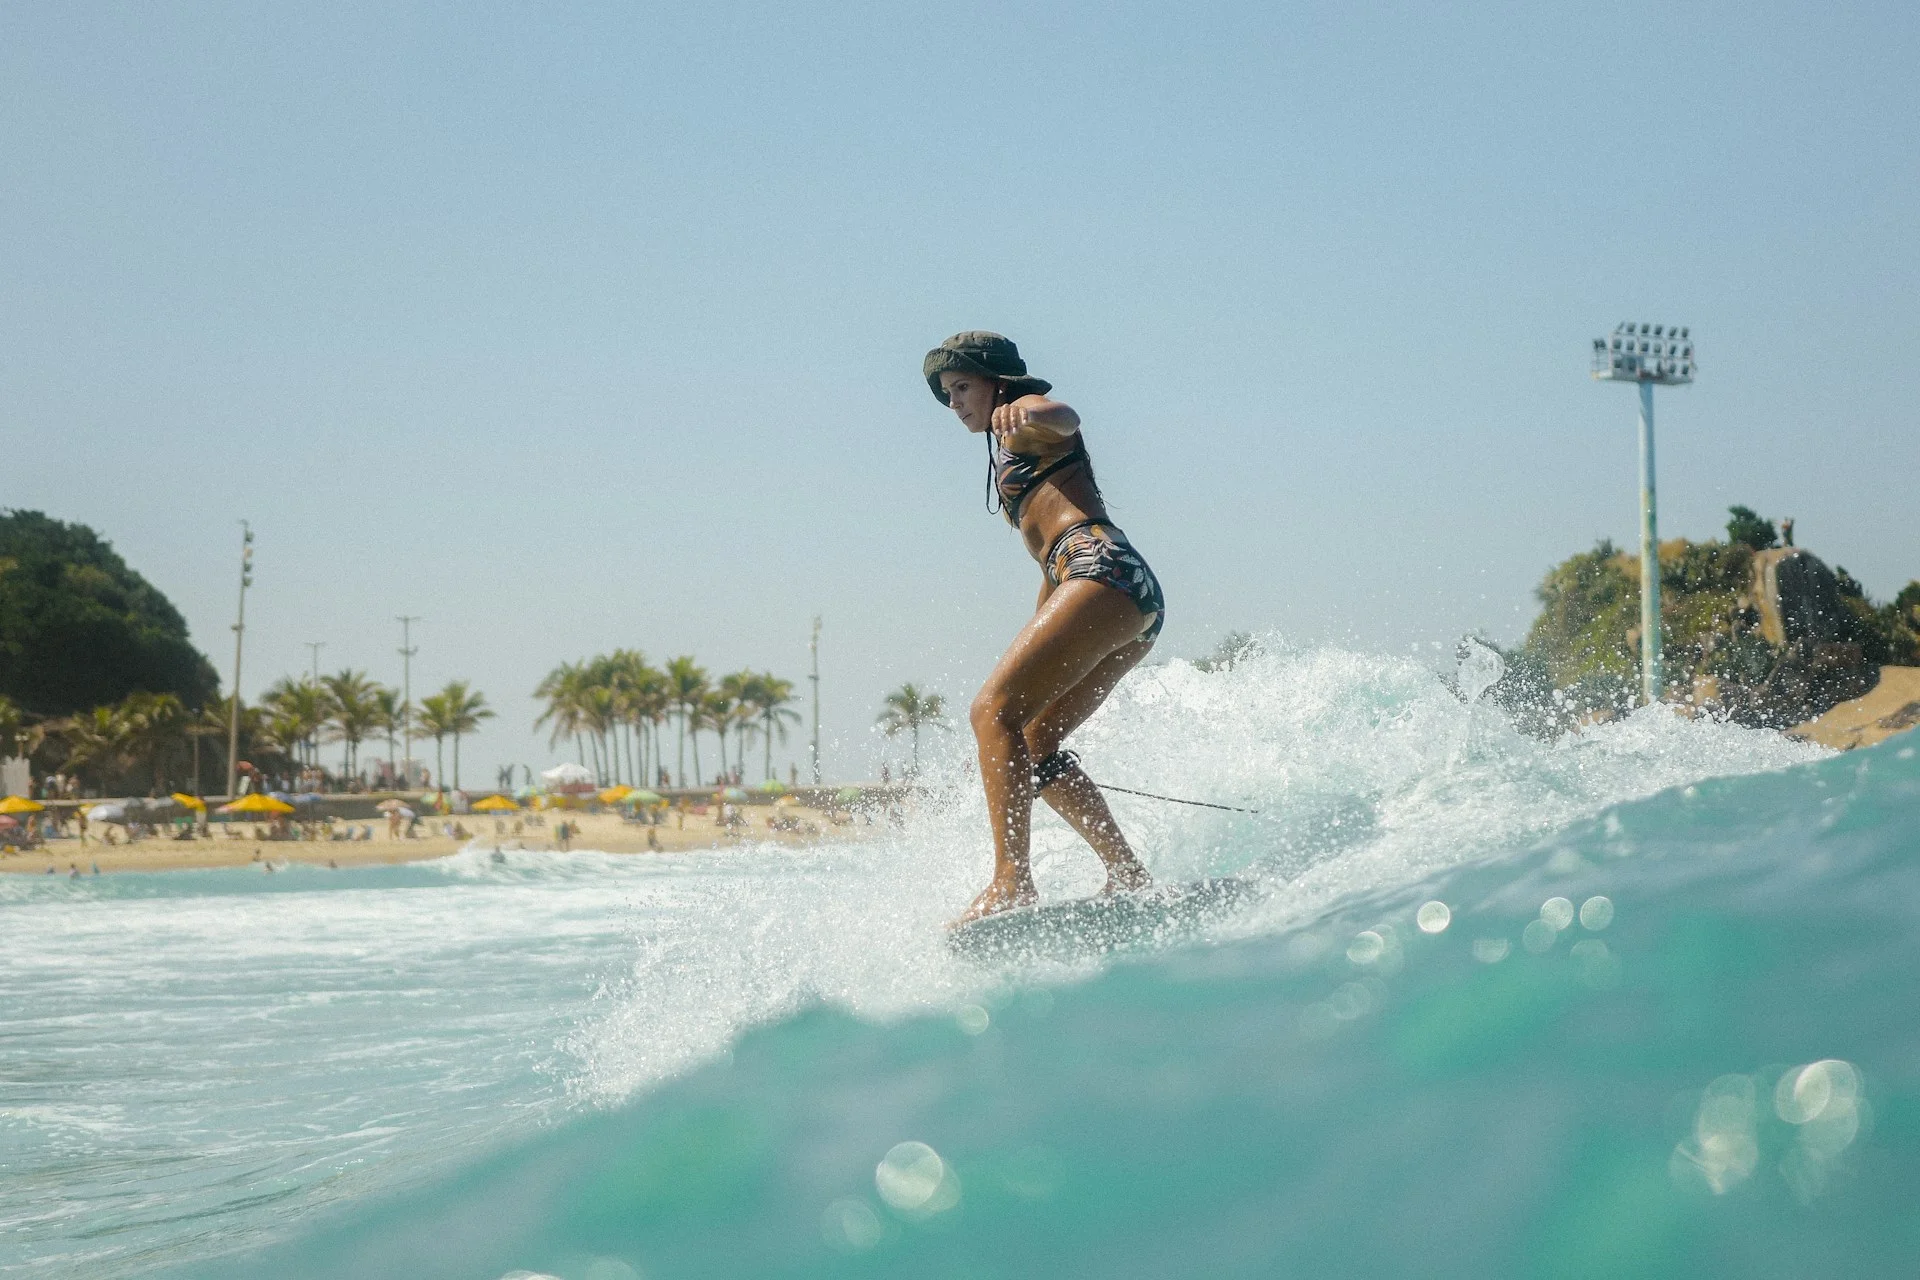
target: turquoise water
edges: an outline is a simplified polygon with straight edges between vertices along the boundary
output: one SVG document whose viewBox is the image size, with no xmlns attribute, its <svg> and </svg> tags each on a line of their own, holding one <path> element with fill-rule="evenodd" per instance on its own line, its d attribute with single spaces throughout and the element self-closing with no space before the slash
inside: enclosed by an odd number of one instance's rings
<svg viewBox="0 0 1920 1280">
<path fill-rule="evenodd" d="M 1097 777 L 1268 809 L 1261 817 L 1115 802 L 1157 873 L 1248 875 L 1263 892 L 1193 945 L 983 968 L 953 959 L 938 928 L 984 875 L 983 817 L 953 743 L 935 794 L 898 832 L 801 854 L 751 848 L 687 860 L 510 854 L 375 871 L 0 880 L 0 1269 L 31 1275 L 562 1277 L 567 1280 L 736 1275 L 1015 1276 L 1905 1274 L 1920 1251 L 1920 1035 L 1909 1012 L 1920 983 L 1920 764 L 1910 740 L 1844 756 L 1654 711 L 1552 746 L 1516 736 L 1490 708 L 1466 708 L 1419 661 L 1282 649 L 1217 674 L 1175 664 L 1138 675 L 1082 736 Z M 1093 861 L 1050 823 L 1037 836 L 1042 893 L 1061 898 L 1095 886 Z"/>
</svg>

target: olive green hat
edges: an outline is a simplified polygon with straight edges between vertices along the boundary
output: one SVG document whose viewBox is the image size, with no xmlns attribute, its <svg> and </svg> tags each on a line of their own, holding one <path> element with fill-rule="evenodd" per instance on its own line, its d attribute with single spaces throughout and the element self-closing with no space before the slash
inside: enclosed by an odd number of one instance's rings
<svg viewBox="0 0 1920 1280">
<path fill-rule="evenodd" d="M 954 335 L 928 353 L 923 363 L 923 373 L 934 396 L 944 405 L 951 403 L 940 383 L 939 374 L 946 371 L 962 372 L 999 379 L 1016 395 L 1043 394 L 1051 390 L 1052 383 L 1029 375 L 1015 343 L 1002 335 L 987 331 L 969 331 Z"/>
</svg>

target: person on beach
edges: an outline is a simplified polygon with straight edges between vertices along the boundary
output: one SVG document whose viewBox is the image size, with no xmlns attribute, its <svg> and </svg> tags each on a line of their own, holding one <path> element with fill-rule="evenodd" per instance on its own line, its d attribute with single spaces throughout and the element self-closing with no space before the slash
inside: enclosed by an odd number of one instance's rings
<svg viewBox="0 0 1920 1280">
<path fill-rule="evenodd" d="M 988 437 L 990 497 L 1044 571 L 1035 612 L 1000 659 L 970 708 L 996 854 L 993 879 L 961 916 L 963 922 L 1037 901 L 1029 859 L 1032 799 L 1039 795 L 1089 843 L 1106 867 L 1105 893 L 1143 888 L 1152 880 L 1112 817 L 1104 798 L 1063 742 L 1149 652 L 1164 622 L 1164 599 L 1156 577 L 1122 532 L 1109 522 L 1074 409 L 1048 396 L 1052 384 L 1030 375 L 1013 341 L 994 332 L 972 331 L 955 335 L 927 354 L 922 370 L 931 391 L 971 432 Z"/>
</svg>

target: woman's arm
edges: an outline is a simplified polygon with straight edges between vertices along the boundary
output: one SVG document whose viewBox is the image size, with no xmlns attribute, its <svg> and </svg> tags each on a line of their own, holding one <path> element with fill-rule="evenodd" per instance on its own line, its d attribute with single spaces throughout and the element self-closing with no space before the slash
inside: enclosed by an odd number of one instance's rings
<svg viewBox="0 0 1920 1280">
<path fill-rule="evenodd" d="M 1002 447 L 1016 453 L 1045 452 L 1076 435 L 1080 424 L 1079 416 L 1070 406 L 1040 395 L 1027 395 L 995 409 L 992 420 L 993 429 Z"/>
</svg>

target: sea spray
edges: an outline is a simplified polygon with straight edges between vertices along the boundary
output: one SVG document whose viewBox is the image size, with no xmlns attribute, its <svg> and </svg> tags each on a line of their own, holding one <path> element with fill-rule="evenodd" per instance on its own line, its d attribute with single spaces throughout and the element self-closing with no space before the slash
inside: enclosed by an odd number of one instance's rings
<svg viewBox="0 0 1920 1280">
<path fill-rule="evenodd" d="M 0 1091 L 0 1265 L 32 1263 L 43 1275 L 125 1276 L 287 1235 L 311 1211 L 417 1186 L 456 1164 L 507 1170 L 529 1134 L 587 1111 L 612 1132 L 652 1133 L 645 1097 L 684 1086 L 723 1101 L 742 1088 L 804 1111 L 870 1110 L 903 1117 L 920 1079 L 903 1049 L 950 1033 L 990 1054 L 1033 1018 L 1028 1080 L 1077 1061 L 1147 1095 L 1202 1068 L 1153 1060 L 1137 1037 L 1202 1045 L 1218 1029 L 1170 1024 L 1156 1005 L 1104 1028 L 1048 1023 L 1049 984 L 1159 982 L 1196 1016 L 1245 982 L 1237 956 L 1275 956 L 1284 985 L 1231 1015 L 1270 1028 L 1277 1063 L 1382 1021 L 1425 937 L 1413 917 L 1439 877 L 1485 867 L 1495 885 L 1529 857 L 1585 866 L 1650 847 L 1638 798 L 1694 784 L 1707 796 L 1720 776 L 1835 767 L 1816 747 L 1652 710 L 1551 743 L 1524 736 L 1416 661 L 1268 641 L 1224 671 L 1175 662 L 1136 672 L 1075 739 L 1095 778 L 1263 810 L 1234 815 L 1118 796 L 1113 808 L 1157 875 L 1170 881 L 1237 873 L 1271 886 L 1258 908 L 1221 922 L 1210 946 L 1154 956 L 982 967 L 955 959 L 942 930 L 989 874 L 986 819 L 963 733 L 935 740 L 922 792 L 898 816 L 875 810 L 869 840 L 654 857 L 509 853 L 501 864 L 477 851 L 430 864 L 268 876 L 244 870 L 85 879 L 0 877 L 0 913 L 15 959 L 0 977 L 12 1034 Z M 876 1121 L 874 1132 L 835 1139 L 867 1162 L 866 1182 L 796 1206 L 816 1244 L 827 1205 L 864 1195 L 887 1241 L 911 1237 L 871 1188 L 874 1165 L 898 1142 L 926 1141 L 945 1158 L 966 1149 Z M 993 1168 L 1046 1168 L 1055 1125 L 1083 1112 L 1073 1100 L 1045 1090 L 1005 1108 L 1007 1148 Z M 1527 957 L 1521 926 L 1490 928 L 1473 915 L 1480 890 L 1446 900 L 1454 922 L 1439 935 L 1475 974 Z M 1036 826 L 1037 881 L 1050 900 L 1096 890 L 1098 861 L 1044 812 Z M 819 1092 L 813 1044 L 870 1057 L 842 1103 Z M 1386 967 L 1353 969 L 1340 911 L 1403 911 L 1350 928 L 1379 935 Z M 1705 814 L 1679 841 L 1744 847 L 1739 809 Z M 1874 1071 L 1846 1046 L 1808 1045 L 1794 1060 L 1859 1062 L 1872 1107 Z M 1609 964 L 1556 930 L 1555 954 L 1599 972 Z M 981 1213 L 986 1191 L 960 1162 L 961 1214 Z M 1321 988 L 1289 987 L 1317 963 L 1351 966 Z M 666 1178 L 686 1155 L 688 1138 L 651 1145 Z M 790 1077 L 754 1054 L 800 1052 Z"/>
</svg>

